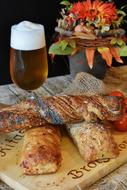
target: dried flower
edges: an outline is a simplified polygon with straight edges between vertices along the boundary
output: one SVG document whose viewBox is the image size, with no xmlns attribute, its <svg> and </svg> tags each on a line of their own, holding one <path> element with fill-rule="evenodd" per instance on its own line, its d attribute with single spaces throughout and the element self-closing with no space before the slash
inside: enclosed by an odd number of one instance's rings
<svg viewBox="0 0 127 190">
<path fill-rule="evenodd" d="M 91 69 L 93 65 L 94 54 L 96 50 L 102 55 L 102 57 L 106 62 L 108 66 L 112 66 L 112 58 L 115 57 L 116 61 L 121 63 L 123 62 L 120 56 L 127 56 L 127 47 L 125 41 L 125 29 L 120 28 L 121 24 L 126 20 L 124 20 L 126 13 L 121 9 L 118 10 L 114 2 L 104 2 L 101 0 L 87 0 L 71 3 L 67 0 L 65 0 L 60 3 L 66 7 L 62 9 L 61 14 L 62 18 L 58 19 L 58 26 L 55 30 L 60 34 L 58 42 L 52 44 L 49 50 L 50 54 L 68 55 L 73 54 L 80 50 L 84 48 L 88 62 Z M 91 58 L 88 57 L 91 56 Z"/>
</svg>

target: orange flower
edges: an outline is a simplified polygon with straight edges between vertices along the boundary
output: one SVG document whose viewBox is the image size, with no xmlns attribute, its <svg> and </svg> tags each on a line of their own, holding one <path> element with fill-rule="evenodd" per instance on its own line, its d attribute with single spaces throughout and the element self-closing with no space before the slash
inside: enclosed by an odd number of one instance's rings
<svg viewBox="0 0 127 190">
<path fill-rule="evenodd" d="M 97 50 L 110 68 L 111 67 L 113 58 L 122 65 L 123 61 L 120 56 L 127 56 L 127 47 L 126 33 L 124 29 L 120 28 L 121 23 L 125 21 L 124 18 L 127 14 L 121 9 L 123 8 L 117 10 L 115 4 L 111 2 L 100 0 L 79 0 L 75 3 L 71 3 L 67 0 L 66 1 L 62 0 L 62 4 L 66 6 L 64 10 L 62 10 L 61 14 L 63 18 L 58 20 L 58 26 L 56 31 L 58 31 L 64 40 L 58 42 L 52 45 L 49 52 L 53 54 L 64 55 L 73 55 L 77 53 L 77 51 L 84 50 L 86 55 L 86 57 L 88 64 L 91 69 L 94 65 L 94 55 Z M 72 40 L 73 43 L 70 43 L 69 40 Z M 95 43 L 97 39 L 98 43 Z"/>
<path fill-rule="evenodd" d="M 105 24 L 106 23 L 110 24 L 111 23 L 117 19 L 117 12 L 116 8 L 113 3 L 105 3 L 101 4 L 101 5 L 96 7 L 98 11 L 99 17 L 105 20 Z"/>
<path fill-rule="evenodd" d="M 83 19 L 87 21 L 96 21 L 98 18 L 98 22 L 106 24 L 110 24 L 115 20 L 117 19 L 117 14 L 116 5 L 115 7 L 114 3 L 106 2 L 105 3 L 99 0 L 94 0 L 96 1 L 91 2 L 91 0 L 85 0 L 87 1 L 78 2 L 73 4 L 72 8 L 70 9 L 70 13 L 74 13 L 72 14 L 76 15 L 77 19 Z"/>
<path fill-rule="evenodd" d="M 85 15 L 84 15 L 86 11 L 84 6 L 82 2 L 77 2 L 76 4 L 75 2 L 70 10 L 70 13 L 74 13 L 72 14 L 76 15 L 77 19 L 83 18 L 83 19 L 87 16 Z"/>
</svg>

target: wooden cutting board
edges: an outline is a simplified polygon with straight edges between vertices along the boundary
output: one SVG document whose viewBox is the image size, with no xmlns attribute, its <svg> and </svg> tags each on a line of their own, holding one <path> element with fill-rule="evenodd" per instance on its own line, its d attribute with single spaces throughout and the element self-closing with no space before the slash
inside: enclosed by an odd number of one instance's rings
<svg viewBox="0 0 127 190">
<path fill-rule="evenodd" d="M 113 134 L 119 147 L 120 151 L 120 155 L 115 159 L 110 159 L 112 160 L 107 159 L 102 161 L 96 161 L 88 164 L 83 161 L 78 152 L 78 151 L 66 133 L 64 133 L 62 140 L 62 158 L 63 156 L 62 164 L 59 170 L 55 174 L 34 176 L 28 176 L 22 175 L 22 172 L 19 166 L 19 160 L 20 162 L 22 144 L 24 133 L 24 131 L 21 131 L 8 134 L 1 134 L 0 139 L 0 178 L 6 183 L 16 190 L 79 190 L 88 186 L 112 171 L 127 161 L 127 133 L 114 132 Z M 108 85 L 110 90 L 120 90 L 124 92 L 127 97 L 127 66 L 125 66 L 120 68 L 122 69 L 111 68 L 104 81 Z M 51 83 L 51 89 L 54 88 L 53 84 L 58 84 L 58 81 L 56 81 Z M 65 84 L 65 82 L 61 83 L 60 80 L 60 85 Z M 6 105 L 0 105 L 1 108 Z"/>
<path fill-rule="evenodd" d="M 22 172 L 19 166 L 19 160 L 20 162 L 22 144 L 23 138 L 25 131 L 20 131 L 7 134 L 1 134 L 0 143 L 0 178 L 6 183 L 13 188 L 17 190 L 69 190 L 73 189 L 74 190 L 78 190 L 83 187 L 85 188 L 96 181 L 115 169 L 127 161 L 127 133 L 118 132 L 114 132 L 113 134 L 117 143 L 118 143 L 120 151 L 120 155 L 115 159 L 106 159 L 102 161 L 98 161 L 92 162 L 88 164 L 83 161 L 78 152 L 78 151 L 65 131 L 63 135 L 62 146 L 62 158 L 63 156 L 62 164 L 59 170 L 54 174 L 44 175 L 32 176 L 28 176 L 22 175 Z"/>
</svg>

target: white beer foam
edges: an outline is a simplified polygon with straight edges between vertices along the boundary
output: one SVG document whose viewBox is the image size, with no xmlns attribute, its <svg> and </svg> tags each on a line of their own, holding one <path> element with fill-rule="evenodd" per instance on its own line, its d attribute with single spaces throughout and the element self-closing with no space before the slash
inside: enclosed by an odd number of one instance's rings
<svg viewBox="0 0 127 190">
<path fill-rule="evenodd" d="M 16 25 L 13 25 L 11 28 L 11 39 L 10 46 L 15 49 L 20 50 L 34 50 L 39 49 L 45 46 L 46 42 L 45 41 L 45 37 L 44 26 L 40 24 L 36 24 L 28 21 L 23 21 Z"/>
</svg>

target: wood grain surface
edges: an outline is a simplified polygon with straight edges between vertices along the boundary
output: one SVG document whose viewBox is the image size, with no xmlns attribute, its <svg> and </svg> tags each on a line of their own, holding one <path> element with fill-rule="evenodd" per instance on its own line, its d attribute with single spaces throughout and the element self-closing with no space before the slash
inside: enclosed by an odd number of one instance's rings
<svg viewBox="0 0 127 190">
<path fill-rule="evenodd" d="M 127 160 L 126 154 L 127 156 L 127 133 L 121 133 L 115 132 L 114 135 L 119 145 L 120 150 L 120 156 L 116 159 L 109 160 L 105 160 L 103 163 L 95 162 L 88 164 L 84 163 L 77 150 L 70 139 L 65 132 L 62 143 L 62 152 L 63 158 L 62 165 L 58 172 L 55 174 L 46 175 L 42 176 L 23 176 L 18 164 L 21 152 L 22 140 L 24 132 L 25 131 L 21 131 L 5 135 L 6 134 L 1 134 L 0 145 L 1 150 L 0 157 L 0 176 L 3 181 L 12 187 L 17 190 L 22 190 L 26 189 L 31 190 L 66 190 L 71 189 L 78 190 L 80 189 L 85 190 L 105 190 L 109 189 L 114 190 L 127 190 L 127 163 L 125 163 Z M 38 89 L 37 92 L 40 95 L 48 96 L 60 93 L 69 85 L 72 80 L 70 76 L 65 76 L 61 77 L 57 77 L 48 79 L 44 86 Z M 0 102 L 4 104 L 13 104 L 21 100 L 27 93 L 18 88 L 14 85 L 0 86 Z M 117 89 L 123 90 L 126 95 L 126 84 L 123 84 L 123 78 L 121 77 L 118 81 L 119 84 L 112 85 L 110 90 Z M 0 183 L 0 190 L 12 190 L 7 186 L 1 182 Z M 127 73 L 127 68 L 125 65 L 123 70 L 123 67 L 117 71 L 124 73 Z M 11 143 L 12 147 L 8 149 L 8 142 L 11 138 L 12 142 L 16 141 L 16 143 Z M 88 185 L 92 184 L 100 178 L 102 179 L 97 182 L 93 185 L 88 188 Z M 106 80 L 105 77 L 105 83 L 109 84 L 109 74 Z M 119 168 L 119 165 L 124 165 Z M 103 178 L 106 174 L 109 174 Z M 116 76 L 114 74 L 113 78 Z M 0 105 L 2 107 L 5 105 Z M 114 169 L 118 168 L 119 169 L 115 170 Z M 109 172 L 113 171 L 112 173 Z"/>
</svg>

